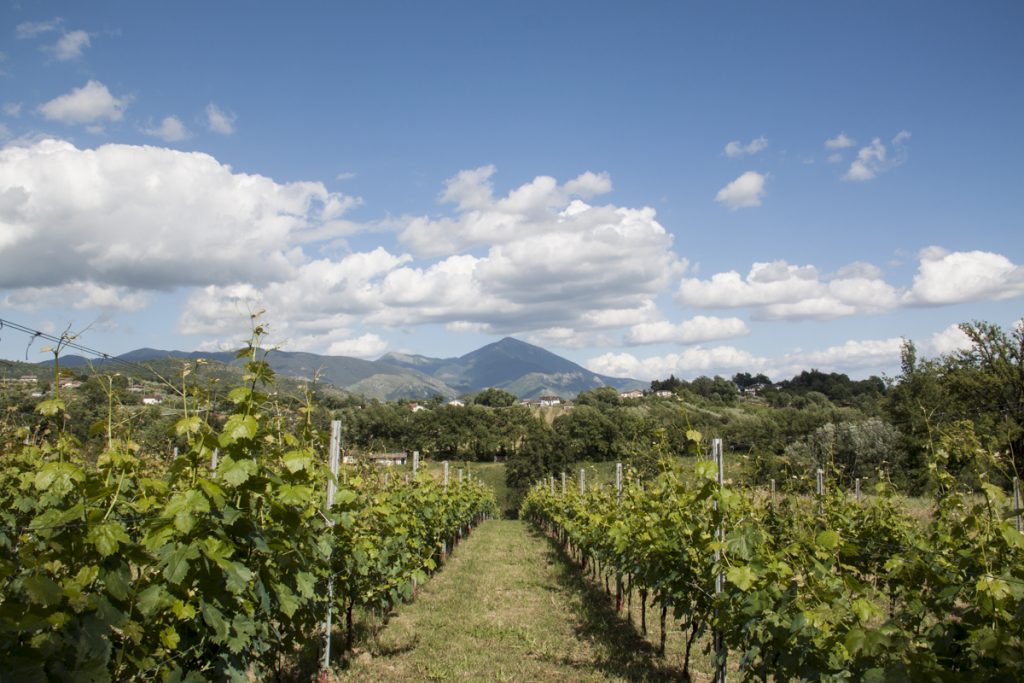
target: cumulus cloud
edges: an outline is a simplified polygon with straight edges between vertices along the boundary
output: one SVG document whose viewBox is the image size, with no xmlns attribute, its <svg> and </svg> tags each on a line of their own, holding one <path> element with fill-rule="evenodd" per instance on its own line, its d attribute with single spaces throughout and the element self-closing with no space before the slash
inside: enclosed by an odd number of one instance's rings
<svg viewBox="0 0 1024 683">
<path fill-rule="evenodd" d="M 25 22 L 18 24 L 15 29 L 16 37 L 20 39 L 30 39 L 42 34 L 57 30 L 62 23 L 62 18 L 58 17 L 47 21 Z"/>
<path fill-rule="evenodd" d="M 670 374 L 690 378 L 700 375 L 724 374 L 729 375 L 739 371 L 756 371 L 767 366 L 768 359 L 756 356 L 746 351 L 730 346 L 705 347 L 695 346 L 678 353 L 673 353 L 641 359 L 629 353 L 607 353 L 588 360 L 584 365 L 593 372 L 616 377 L 628 377 L 644 380 L 667 378 Z"/>
<path fill-rule="evenodd" d="M 738 318 L 725 318 L 702 316 L 697 316 L 679 323 L 672 323 L 668 321 L 661 321 L 632 325 L 625 337 L 625 343 L 634 345 L 666 343 L 690 344 L 732 338 L 747 335 L 750 331 L 745 322 Z"/>
<path fill-rule="evenodd" d="M 178 117 L 172 115 L 164 118 L 161 122 L 159 126 L 149 126 L 141 130 L 146 134 L 157 137 L 167 142 L 173 142 L 182 140 L 189 137 L 189 132 Z"/>
<path fill-rule="evenodd" d="M 1024 267 L 1015 264 L 1003 255 L 984 251 L 950 252 L 938 247 L 929 247 L 920 253 L 920 264 L 911 289 L 905 296 L 906 303 L 921 305 L 944 305 L 981 300 L 1001 300 L 1024 295 Z"/>
<path fill-rule="evenodd" d="M 327 191 L 321 183 L 277 183 L 266 177 L 237 173 L 208 155 L 160 148 L 110 144 L 89 151 L 59 140 L 44 140 L 25 146 L 8 146 L 0 151 L 0 288 L 48 287 L 84 281 L 143 290 L 166 290 L 174 287 L 245 282 L 259 284 L 290 277 L 306 259 L 296 245 L 309 231 L 326 229 L 321 211 L 344 198 Z"/>
<path fill-rule="evenodd" d="M 766 176 L 754 171 L 747 171 L 718 191 L 714 200 L 733 210 L 760 206 L 765 192 L 764 188 Z"/>
<path fill-rule="evenodd" d="M 235 131 L 235 122 L 237 117 L 234 113 L 225 111 L 221 109 L 214 103 L 209 103 L 205 110 L 208 128 L 214 132 L 223 135 L 232 135 Z"/>
<path fill-rule="evenodd" d="M 854 146 L 857 142 L 845 134 L 845 132 L 842 132 L 834 138 L 827 139 L 824 144 L 827 150 L 842 150 Z"/>
<path fill-rule="evenodd" d="M 69 124 L 79 124 L 92 123 L 104 119 L 111 121 L 120 121 L 123 117 L 123 111 L 131 101 L 130 97 L 115 98 L 105 85 L 97 81 L 89 80 L 86 84 L 39 106 L 39 110 L 45 118 Z"/>
<path fill-rule="evenodd" d="M 902 129 L 891 141 L 895 155 L 891 157 L 885 144 L 877 137 L 872 140 L 870 144 L 861 148 L 842 179 L 850 181 L 865 181 L 874 179 L 879 173 L 904 163 L 906 159 L 906 150 L 905 143 L 912 135 L 907 131 Z"/>
<path fill-rule="evenodd" d="M 761 136 L 744 145 L 738 140 L 731 141 L 727 143 L 724 149 L 724 153 L 731 158 L 741 157 L 740 156 L 757 154 L 767 148 L 768 144 L 768 140 L 765 136 Z"/>
<path fill-rule="evenodd" d="M 82 30 L 76 30 L 71 32 L 63 34 L 56 44 L 51 48 L 53 53 L 57 60 L 62 61 L 69 61 L 77 59 L 81 56 L 84 49 L 90 46 L 90 37 L 88 33 Z"/>
<path fill-rule="evenodd" d="M 935 333 L 930 337 L 924 346 L 926 350 L 935 355 L 943 355 L 953 353 L 959 351 L 971 349 L 973 345 L 970 339 L 963 331 L 958 324 L 952 324 L 944 330 Z"/>
<path fill-rule="evenodd" d="M 899 361 L 901 347 L 905 341 L 901 338 L 896 337 L 879 340 L 851 340 L 839 345 L 831 346 L 821 350 L 786 354 L 770 372 L 771 376 L 791 376 L 807 369 L 819 369 L 825 371 L 840 372 L 873 371 L 894 367 Z"/>
<path fill-rule="evenodd" d="M 872 264 L 856 262 L 842 268 L 832 275 L 823 275 L 812 265 L 796 266 L 783 261 L 754 263 L 746 277 L 735 271 L 718 273 L 707 279 L 683 278 L 675 297 L 676 303 L 705 309 L 750 308 L 755 319 L 826 319 L 859 314 L 881 313 L 905 307 L 948 305 L 981 300 L 1001 300 L 1024 296 L 1024 268 L 1002 255 L 985 251 L 949 252 L 938 247 L 931 247 L 920 252 L 918 269 L 910 288 L 899 288 L 885 281 L 881 271 Z"/>
<path fill-rule="evenodd" d="M 805 370 L 816 369 L 827 372 L 842 372 L 857 376 L 892 372 L 898 368 L 903 338 L 889 338 L 873 340 L 851 340 L 821 349 L 807 351 L 798 349 L 774 358 L 759 356 L 733 346 L 691 347 L 682 352 L 644 358 L 628 353 L 605 353 L 584 363 L 588 369 L 605 375 L 636 378 L 643 380 L 667 378 L 671 374 L 688 380 L 700 375 L 722 375 L 727 377 L 738 372 L 764 373 L 777 380 L 791 377 Z"/>
<path fill-rule="evenodd" d="M 74 309 L 85 310 L 99 309 L 105 311 L 136 311 L 146 307 L 150 299 L 143 293 L 124 287 L 98 284 L 94 282 L 85 281 L 50 287 L 30 287 L 15 290 L 1 297 L 0 302 L 4 307 L 27 310 L 37 310 L 41 308 L 69 305 Z"/>
<path fill-rule="evenodd" d="M 439 323 L 449 330 L 542 336 L 570 346 L 594 340 L 600 330 L 659 318 L 653 299 L 686 268 L 672 250 L 672 238 L 657 221 L 653 209 L 589 205 L 579 198 L 610 190 L 611 184 L 606 174 L 585 173 L 563 184 L 542 175 L 498 198 L 489 183 L 495 169 L 486 167 L 461 172 L 447 182 L 440 198 L 455 207 L 452 215 L 435 218 L 414 217 L 397 220 L 399 239 L 412 248 L 413 254 L 397 254 L 380 247 L 369 253 L 353 253 L 339 260 L 319 259 L 299 263 L 291 274 L 250 292 L 229 283 L 195 290 L 181 325 L 187 331 L 216 330 L 220 312 L 252 307 L 287 312 L 290 323 L 297 329 L 336 313 L 354 317 L 363 324 L 393 327 Z M 558 330 L 573 330 L 570 335 L 558 335 Z M 475 253 L 460 253 L 474 247 Z"/>
<path fill-rule="evenodd" d="M 365 334 L 360 337 L 333 342 L 327 349 L 327 355 L 348 356 L 367 359 L 372 359 L 381 356 L 388 348 L 388 343 L 375 334 Z"/>
<path fill-rule="evenodd" d="M 813 265 L 799 266 L 780 261 L 754 263 L 745 278 L 735 271 L 714 274 L 710 279 L 683 279 L 675 298 L 678 303 L 707 309 L 748 307 L 754 309 L 754 317 L 761 319 L 828 319 L 860 313 L 882 312 L 896 307 L 900 301 L 899 291 L 881 279 L 880 271 L 869 264 L 859 263 L 846 267 L 833 277 L 823 277 Z"/>
</svg>

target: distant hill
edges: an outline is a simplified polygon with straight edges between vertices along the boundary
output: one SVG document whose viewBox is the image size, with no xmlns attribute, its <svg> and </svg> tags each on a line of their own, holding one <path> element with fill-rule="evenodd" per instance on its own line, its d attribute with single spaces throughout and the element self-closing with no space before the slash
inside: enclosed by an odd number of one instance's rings
<svg viewBox="0 0 1024 683">
<path fill-rule="evenodd" d="M 501 388 L 525 400 L 548 394 L 570 398 L 583 391 L 605 386 L 623 390 L 643 388 L 646 384 L 637 380 L 608 377 L 591 372 L 579 365 L 539 347 L 508 337 L 457 358 L 440 359 L 417 355 L 390 353 L 375 361 L 339 356 L 327 356 L 302 352 L 274 351 L 268 354 L 267 361 L 278 374 L 285 377 L 317 380 L 343 390 L 382 400 L 423 399 L 438 395 L 447 398 L 474 393 L 490 387 Z M 117 359 L 141 364 L 177 360 L 194 360 L 200 358 L 232 365 L 239 363 L 233 352 L 187 352 L 141 348 L 122 355 Z M 68 356 L 61 359 L 61 367 L 80 368 L 89 365 L 90 361 L 79 356 Z M 91 361 L 93 367 L 102 368 L 112 362 L 100 359 Z M 53 365 L 51 360 L 40 365 Z"/>
<path fill-rule="evenodd" d="M 377 362 L 395 365 L 429 374 L 453 388 L 461 394 L 473 393 L 491 387 L 501 388 L 523 399 L 534 398 L 541 395 L 553 394 L 569 398 L 583 391 L 605 386 L 626 390 L 646 387 L 645 383 L 631 379 L 613 378 L 594 373 L 575 363 L 539 347 L 510 337 L 500 340 L 457 358 L 439 359 L 390 353 L 380 358 Z"/>
</svg>

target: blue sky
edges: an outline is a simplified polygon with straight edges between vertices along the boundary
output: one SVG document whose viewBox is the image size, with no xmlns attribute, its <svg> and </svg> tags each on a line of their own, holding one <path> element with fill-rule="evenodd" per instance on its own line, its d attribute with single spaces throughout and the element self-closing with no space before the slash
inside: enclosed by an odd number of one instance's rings
<svg viewBox="0 0 1024 683">
<path fill-rule="evenodd" d="M 113 354 L 144 346 L 181 349 L 234 347 L 245 336 L 249 309 L 265 309 L 276 340 L 287 349 L 375 358 L 388 351 L 457 356 L 508 334 L 534 342 L 602 373 L 642 378 L 763 371 L 779 379 L 810 366 L 860 376 L 897 370 L 900 338 L 912 338 L 928 356 L 958 348 L 955 323 L 979 318 L 1010 327 L 1022 316 L 1024 97 L 1024 8 L 1018 3 L 440 3 L 152 4 L 24 2 L 0 7 L 0 316 L 48 332 L 87 328 L 80 341 Z M 0 330 L 0 357 L 25 358 L 26 337 Z"/>
</svg>

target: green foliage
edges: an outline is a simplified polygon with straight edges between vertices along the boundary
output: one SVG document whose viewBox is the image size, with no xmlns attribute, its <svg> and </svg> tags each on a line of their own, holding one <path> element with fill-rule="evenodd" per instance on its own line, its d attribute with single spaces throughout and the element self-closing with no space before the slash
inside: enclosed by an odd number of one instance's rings
<svg viewBox="0 0 1024 683">
<path fill-rule="evenodd" d="M 0 470 L 0 680 L 263 680 L 278 675 L 282 660 L 317 639 L 327 609 L 345 610 L 357 605 L 385 605 L 411 596 L 413 584 L 436 567 L 441 543 L 452 540 L 482 515 L 494 513 L 493 495 L 479 484 L 467 482 L 445 488 L 432 481 L 386 481 L 378 472 L 359 473 L 340 483 L 333 509 L 323 512 L 327 479 L 324 434 L 312 424 L 312 406 L 286 412 L 265 390 L 274 377 L 257 345 L 263 330 L 257 326 L 252 343 L 243 352 L 246 384 L 230 392 L 230 414 L 219 420 L 196 391 L 186 390 L 175 431 L 185 446 L 177 459 L 146 458 L 124 428 L 114 430 L 113 413 L 108 413 L 106 448 L 94 462 L 59 430 L 24 443 L 29 431 L 20 427 L 0 439 L 5 451 Z M 60 418 L 65 408 L 50 401 L 43 409 Z M 328 602 L 327 582 L 334 584 L 334 603 Z"/>
<path fill-rule="evenodd" d="M 571 488 L 565 496 L 541 484 L 528 491 L 521 514 L 555 534 L 585 563 L 596 560 L 604 575 L 628 576 L 630 584 L 671 608 L 689 642 L 702 633 L 716 630 L 743 680 L 975 680 L 989 681 L 1021 680 L 1024 671 L 1024 539 L 1007 517 L 1008 501 L 999 488 L 985 484 L 983 498 L 951 492 L 941 500 L 934 518 L 921 525 L 895 504 L 885 484 L 877 484 L 875 495 L 862 504 L 840 493 L 825 495 L 817 504 L 803 496 L 789 496 L 776 505 L 743 489 L 719 488 L 714 463 L 698 460 L 691 477 L 670 469 L 641 485 L 630 475 L 620 499 L 608 488 L 593 487 L 583 495 Z M 716 574 L 723 577 L 720 593 L 715 591 Z"/>
</svg>

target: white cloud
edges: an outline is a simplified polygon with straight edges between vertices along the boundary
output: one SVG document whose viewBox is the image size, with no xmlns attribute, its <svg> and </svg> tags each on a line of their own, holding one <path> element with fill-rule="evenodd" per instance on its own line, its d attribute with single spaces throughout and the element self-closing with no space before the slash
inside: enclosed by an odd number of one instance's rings
<svg viewBox="0 0 1024 683">
<path fill-rule="evenodd" d="M 584 365 L 590 370 L 597 373 L 617 377 L 630 377 L 646 381 L 658 378 L 666 378 L 671 374 L 681 377 L 691 378 L 699 375 L 720 374 L 731 375 L 738 371 L 751 371 L 756 372 L 768 365 L 768 359 L 756 356 L 746 351 L 729 346 L 721 346 L 708 348 L 696 346 L 677 353 L 640 359 L 629 353 L 607 353 L 589 360 Z"/>
<path fill-rule="evenodd" d="M 766 177 L 759 173 L 752 171 L 747 171 L 718 191 L 714 200 L 733 210 L 761 206 L 761 200 L 765 194 L 764 188 Z"/>
<path fill-rule="evenodd" d="M 669 343 L 690 344 L 732 338 L 747 335 L 750 331 L 745 322 L 738 318 L 725 318 L 702 316 L 697 316 L 676 324 L 666 321 L 660 321 L 633 325 L 628 332 L 625 339 L 626 344 L 644 344 Z"/>
<path fill-rule="evenodd" d="M 879 137 L 874 138 L 870 144 L 860 149 L 857 156 L 843 177 L 844 180 L 861 182 L 874 179 L 879 173 L 904 163 L 907 157 L 905 142 L 912 136 L 908 131 L 902 130 L 891 140 L 896 156 L 891 159 L 888 155 L 888 149 Z"/>
<path fill-rule="evenodd" d="M 984 251 L 948 252 L 938 247 L 931 247 L 921 252 L 919 269 L 915 276 L 912 289 L 906 296 L 906 303 L 922 305 L 945 305 L 980 300 L 1001 300 L 1024 295 L 1024 267 L 1013 263 L 1003 255 Z"/>
<path fill-rule="evenodd" d="M 938 247 L 931 247 L 922 251 L 912 288 L 899 288 L 885 281 L 880 270 L 872 264 L 856 262 L 842 268 L 834 275 L 823 277 L 813 265 L 795 266 L 783 261 L 753 264 L 746 278 L 735 271 L 718 273 L 707 279 L 685 278 L 681 282 L 675 298 L 678 304 L 706 309 L 750 307 L 754 319 L 826 319 L 859 314 L 881 313 L 905 307 L 947 305 L 982 300 L 1001 300 L 1024 296 L 1024 266 L 1015 264 L 1003 255 L 985 251 L 948 252 Z"/>
<path fill-rule="evenodd" d="M 50 32 L 56 30 L 62 23 L 62 18 L 58 17 L 48 21 L 26 22 L 17 25 L 15 30 L 17 38 L 22 39 L 31 39 L 41 34 Z"/>
<path fill-rule="evenodd" d="M 886 148 L 879 138 L 874 138 L 870 145 L 860 149 L 857 156 L 844 176 L 844 180 L 863 181 L 873 179 L 882 168 L 886 158 Z"/>
<path fill-rule="evenodd" d="M 824 144 L 827 150 L 839 150 L 848 148 L 855 145 L 856 141 L 845 134 L 845 132 L 842 132 L 834 138 L 827 139 Z"/>
<path fill-rule="evenodd" d="M 336 175 L 335 179 L 339 181 L 345 181 L 353 179 L 358 175 L 354 172 L 341 172 Z"/>
<path fill-rule="evenodd" d="M 21 113 L 22 107 L 22 102 L 8 102 L 3 105 L 3 112 L 8 116 L 15 118 L 19 117 Z"/>
<path fill-rule="evenodd" d="M 700 375 L 722 375 L 727 377 L 737 372 L 762 372 L 777 380 L 791 377 L 805 370 L 816 369 L 826 372 L 841 372 L 859 376 L 891 372 L 898 368 L 903 338 L 889 338 L 878 340 L 851 340 L 819 350 L 803 351 L 798 349 L 776 358 L 757 356 L 747 351 L 730 346 L 704 347 L 696 346 L 679 353 L 640 358 L 628 353 L 607 353 L 587 361 L 584 365 L 592 371 L 611 376 L 631 377 L 643 380 L 666 378 L 671 374 L 681 378 L 690 379 Z"/>
<path fill-rule="evenodd" d="M 610 188 L 610 182 L 602 174 L 584 174 L 564 185 L 544 175 L 510 191 L 506 197 L 494 197 L 488 185 L 493 168 L 465 171 L 448 181 L 442 198 L 456 205 L 455 216 L 438 218 L 406 218 L 398 222 L 400 238 L 416 247 L 418 258 L 380 248 L 368 253 L 353 253 L 339 260 L 321 259 L 300 263 L 290 275 L 246 294 L 257 296 L 252 306 L 286 314 L 292 326 L 309 325 L 329 314 L 352 315 L 365 325 L 398 326 L 441 324 L 452 330 L 510 334 L 556 335 L 559 329 L 574 330 L 570 336 L 558 335 L 558 344 L 574 346 L 596 339 L 598 330 L 659 318 L 652 299 L 682 273 L 685 265 L 671 250 L 672 238 L 656 221 L 653 209 L 588 205 L 573 197 Z M 207 327 L 215 332 L 220 309 L 229 312 L 239 307 L 239 290 L 230 283 L 195 291 L 181 327 L 193 334 Z M 438 254 L 434 241 L 447 241 L 448 255 Z M 470 246 L 483 247 L 477 254 L 453 253 Z M 514 231 L 495 226 L 515 225 Z"/>
<path fill-rule="evenodd" d="M 9 128 L 4 124 L 0 122 L 0 140 L 6 140 L 10 138 L 12 134 Z"/>
<path fill-rule="evenodd" d="M 69 124 L 93 123 L 102 119 L 113 121 L 121 121 L 124 110 L 131 101 L 130 97 L 115 98 L 103 83 L 91 80 L 83 86 L 41 105 L 39 109 L 45 118 Z"/>
<path fill-rule="evenodd" d="M 207 124 L 210 130 L 221 135 L 232 135 L 235 131 L 235 123 L 237 116 L 233 113 L 224 111 L 213 103 L 209 103 L 205 110 L 207 120 Z"/>
<path fill-rule="evenodd" d="M 71 32 L 63 34 L 57 43 L 51 48 L 57 60 L 62 61 L 69 61 L 77 59 L 81 56 L 84 49 L 90 46 L 90 37 L 87 32 L 80 30 L 76 30 Z"/>
<path fill-rule="evenodd" d="M 761 136 L 744 145 L 738 140 L 731 141 L 727 143 L 724 149 L 724 153 L 731 158 L 735 158 L 740 156 L 757 154 L 767 148 L 768 142 L 766 136 Z"/>
<path fill-rule="evenodd" d="M 81 281 L 142 290 L 166 290 L 174 287 L 242 282 L 259 284 L 289 278 L 306 259 L 295 243 L 301 243 L 309 231 L 323 230 L 322 209 L 342 199 L 319 183 L 300 182 L 281 184 L 262 176 L 237 173 L 208 155 L 151 147 L 112 144 L 81 150 L 65 141 L 45 140 L 24 146 L 8 146 L 0 151 L 0 288 L 49 287 Z"/>
<path fill-rule="evenodd" d="M 935 355 L 943 355 L 953 353 L 958 351 L 971 349 L 973 345 L 970 339 L 962 330 L 958 324 L 952 324 L 943 330 L 932 335 L 924 346 L 926 350 Z"/>
<path fill-rule="evenodd" d="M 335 341 L 328 347 L 327 355 L 346 356 L 368 359 L 373 359 L 382 355 L 388 348 L 388 343 L 375 334 L 365 334 L 357 338 Z"/>
<path fill-rule="evenodd" d="M 75 309 L 86 310 L 98 309 L 108 311 L 112 310 L 135 311 L 145 308 L 149 301 L 148 297 L 143 293 L 124 287 L 104 285 L 86 281 L 50 287 L 31 287 L 15 290 L 0 298 L 0 303 L 5 307 L 27 310 L 31 310 L 68 305 Z"/>
<path fill-rule="evenodd" d="M 861 370 L 872 371 L 892 367 L 899 362 L 901 348 L 905 340 L 897 337 L 880 340 L 852 340 L 822 350 L 787 354 L 780 360 L 779 365 L 771 374 L 775 376 L 792 376 L 803 370 L 815 368 L 823 371 L 842 372 Z"/>
<path fill-rule="evenodd" d="M 147 127 L 142 130 L 145 134 L 157 137 L 167 142 L 173 142 L 185 139 L 189 136 L 189 132 L 178 117 L 172 115 L 164 118 L 159 126 L 151 126 Z"/>
<path fill-rule="evenodd" d="M 837 275 L 830 278 L 822 277 L 813 265 L 795 266 L 783 261 L 754 263 L 745 278 L 735 271 L 718 273 L 705 280 L 691 278 L 682 280 L 675 299 L 678 303 L 707 309 L 747 307 L 754 309 L 754 317 L 760 319 L 827 319 L 862 313 L 883 312 L 897 307 L 900 302 L 900 292 L 882 280 L 880 271 L 870 264 L 859 262 L 841 269 Z"/>
</svg>

